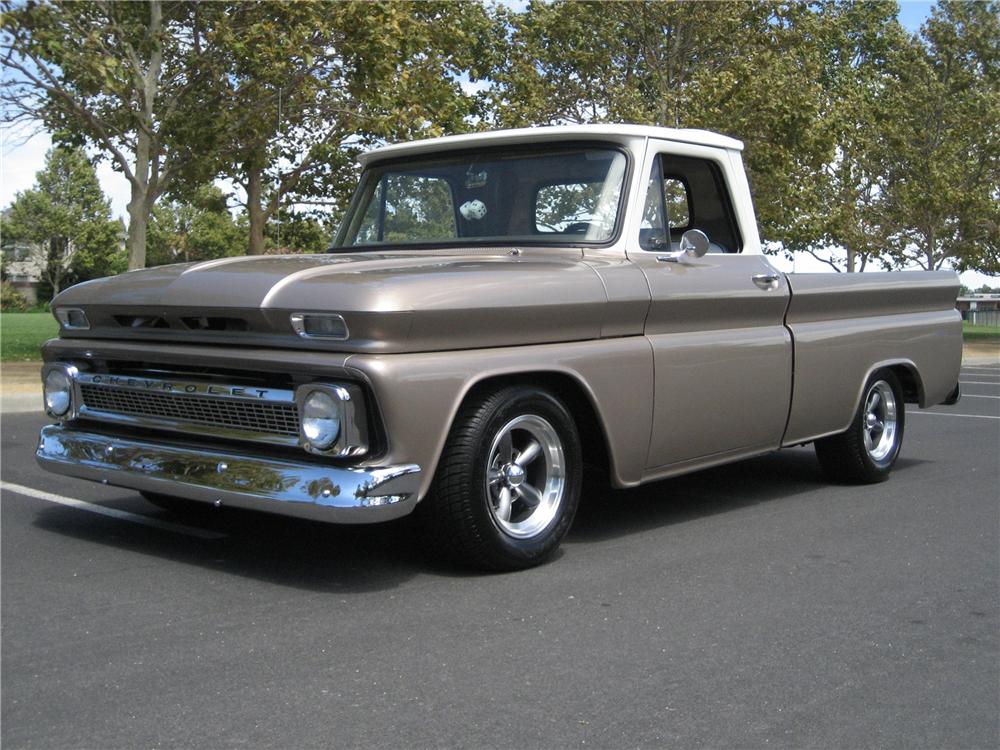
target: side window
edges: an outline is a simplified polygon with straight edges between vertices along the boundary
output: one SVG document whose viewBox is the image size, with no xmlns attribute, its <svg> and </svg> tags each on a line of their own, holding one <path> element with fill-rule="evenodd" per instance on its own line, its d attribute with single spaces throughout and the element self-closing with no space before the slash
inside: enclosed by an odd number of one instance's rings
<svg viewBox="0 0 1000 750">
<path fill-rule="evenodd" d="M 660 250 L 667 246 L 679 242 L 682 234 L 689 229 L 699 229 L 707 235 L 711 243 L 709 253 L 739 253 L 742 246 L 731 202 L 721 169 L 712 160 L 661 154 L 650 177 L 640 234 L 640 245 L 646 250 Z M 663 215 L 667 216 L 667 233 L 663 229 Z"/>
<path fill-rule="evenodd" d="M 414 242 L 447 240 L 457 238 L 456 220 L 451 188 L 447 181 L 442 178 L 390 173 L 383 177 L 364 214 L 356 239 L 355 244 L 386 241 Z"/>
</svg>

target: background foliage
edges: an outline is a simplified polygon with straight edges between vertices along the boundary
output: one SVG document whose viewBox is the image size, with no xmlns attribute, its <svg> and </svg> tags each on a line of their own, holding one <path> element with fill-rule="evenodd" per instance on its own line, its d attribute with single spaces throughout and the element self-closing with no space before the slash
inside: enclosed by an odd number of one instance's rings
<svg viewBox="0 0 1000 750">
<path fill-rule="evenodd" d="M 107 160 L 128 179 L 132 189 L 127 236 L 113 248 L 96 240 L 39 230 L 79 248 L 66 274 L 107 273 L 142 265 L 264 252 L 321 251 L 328 242 L 356 178 L 355 154 L 372 144 L 486 128 L 584 122 L 633 122 L 707 128 L 743 139 L 763 236 L 772 251 L 807 251 L 839 271 L 910 265 L 1000 273 L 1000 6 L 997 2 L 939 3 L 917 36 L 900 27 L 893 0 L 762 2 L 530 2 L 522 11 L 474 2 L 163 2 L 21 2 L 2 0 L 3 115 L 8 124 L 40 122 L 60 145 L 86 148 L 91 161 Z M 49 216 L 52 197 L 40 174 L 38 188 L 17 197 L 4 231 L 27 233 L 26 214 Z M 90 196 L 91 230 L 110 238 L 109 215 Z"/>
</svg>

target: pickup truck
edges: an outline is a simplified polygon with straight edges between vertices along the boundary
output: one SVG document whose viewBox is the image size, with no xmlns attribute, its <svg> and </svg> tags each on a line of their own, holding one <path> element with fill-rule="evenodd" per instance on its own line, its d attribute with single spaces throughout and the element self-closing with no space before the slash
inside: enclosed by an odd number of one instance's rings
<svg viewBox="0 0 1000 750">
<path fill-rule="evenodd" d="M 615 125 L 547 127 L 446 137 L 382 147 L 363 155 L 360 182 L 328 254 L 244 257 L 150 268 L 73 286 L 52 302 L 61 333 L 44 346 L 44 400 L 53 424 L 42 428 L 36 458 L 49 471 L 136 490 L 155 504 L 172 508 L 206 502 L 341 523 L 373 523 L 412 514 L 429 544 L 466 564 L 496 570 L 522 569 L 548 559 L 568 531 L 585 488 L 583 466 L 602 468 L 614 487 L 624 488 L 811 442 L 824 472 L 837 482 L 872 483 L 886 479 L 901 449 L 907 403 L 923 408 L 957 401 L 962 341 L 954 272 L 784 274 L 763 255 L 739 141 L 707 131 Z"/>
</svg>

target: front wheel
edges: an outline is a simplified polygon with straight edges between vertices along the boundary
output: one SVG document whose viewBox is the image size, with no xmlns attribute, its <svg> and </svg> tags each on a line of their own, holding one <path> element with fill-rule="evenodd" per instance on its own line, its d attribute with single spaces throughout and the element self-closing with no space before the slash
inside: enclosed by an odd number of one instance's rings
<svg viewBox="0 0 1000 750">
<path fill-rule="evenodd" d="M 460 411 L 448 439 L 429 495 L 418 507 L 418 518 L 431 545 L 443 554 L 464 564 L 494 570 L 514 570 L 538 565 L 553 554 L 570 527 L 578 505 L 582 481 L 582 449 L 575 423 L 563 403 L 544 389 L 526 386 L 509 386 L 470 400 Z"/>
<path fill-rule="evenodd" d="M 898 456 L 903 437 L 905 412 L 902 390 L 898 379 L 891 370 L 882 370 L 873 374 L 866 385 L 863 397 L 850 426 L 845 432 L 815 441 L 815 449 L 824 473 L 833 480 L 862 483 L 874 483 L 886 480 Z"/>
</svg>

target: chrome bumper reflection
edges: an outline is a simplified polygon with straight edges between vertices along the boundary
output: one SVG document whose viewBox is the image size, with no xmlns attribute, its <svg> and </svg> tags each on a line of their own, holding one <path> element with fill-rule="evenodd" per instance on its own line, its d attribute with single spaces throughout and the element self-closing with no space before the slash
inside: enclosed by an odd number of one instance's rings
<svg viewBox="0 0 1000 750">
<path fill-rule="evenodd" d="M 36 456 L 38 463 L 49 471 L 118 486 L 226 506 L 231 506 L 340 523 L 366 523 L 382 521 L 406 515 L 414 509 L 421 473 L 420 466 L 410 465 L 376 468 L 342 468 L 207 450 L 198 450 L 147 441 L 119 438 L 52 424 L 41 429 Z"/>
</svg>

